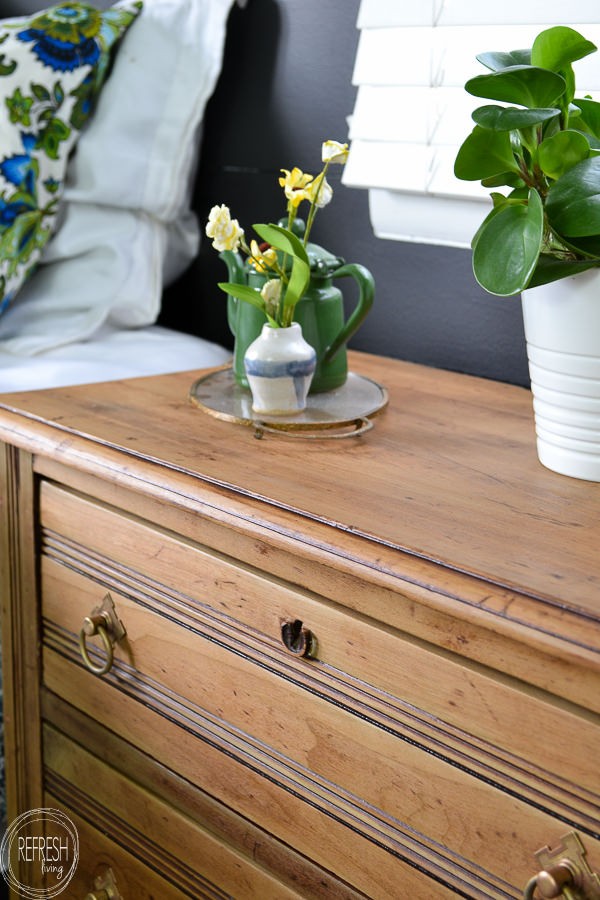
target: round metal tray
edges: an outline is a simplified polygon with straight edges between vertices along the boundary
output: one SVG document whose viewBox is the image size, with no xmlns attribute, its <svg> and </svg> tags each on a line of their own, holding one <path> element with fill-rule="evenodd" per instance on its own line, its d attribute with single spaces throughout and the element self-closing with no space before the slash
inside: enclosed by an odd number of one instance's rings
<svg viewBox="0 0 600 900">
<path fill-rule="evenodd" d="M 196 380 L 192 385 L 189 392 L 190 401 L 206 413 L 223 420 L 254 427 L 256 437 L 262 437 L 265 432 L 304 437 L 346 437 L 360 435 L 372 427 L 371 419 L 387 405 L 388 397 L 386 389 L 372 380 L 350 371 L 344 385 L 331 391 L 309 395 L 306 409 L 291 416 L 274 416 L 258 415 L 252 411 L 250 391 L 237 384 L 230 366 L 209 373 Z"/>
</svg>

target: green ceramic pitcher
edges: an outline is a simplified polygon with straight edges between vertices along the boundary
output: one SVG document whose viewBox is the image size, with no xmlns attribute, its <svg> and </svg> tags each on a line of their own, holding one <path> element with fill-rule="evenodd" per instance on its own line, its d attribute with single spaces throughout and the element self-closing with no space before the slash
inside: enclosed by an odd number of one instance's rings
<svg viewBox="0 0 600 900">
<path fill-rule="evenodd" d="M 305 340 L 316 350 L 317 364 L 310 391 L 314 393 L 331 390 L 344 384 L 348 375 L 346 343 L 360 326 L 372 306 L 374 295 L 374 280 L 369 271 L 360 264 L 348 264 L 319 246 L 309 242 L 306 247 L 311 270 L 310 282 L 306 291 L 296 306 L 294 320 L 300 323 Z M 228 296 L 228 323 L 235 339 L 233 369 L 236 381 L 244 387 L 248 387 L 244 366 L 244 356 L 248 347 L 259 335 L 266 319 L 261 310 L 250 304 Z M 266 276 L 244 261 L 239 254 L 225 250 L 220 256 L 226 264 L 230 281 L 260 289 L 266 280 Z M 345 320 L 342 292 L 332 281 L 349 276 L 358 283 L 359 294 L 356 306 L 349 318 Z M 301 220 L 296 220 L 295 225 L 302 225 Z"/>
</svg>

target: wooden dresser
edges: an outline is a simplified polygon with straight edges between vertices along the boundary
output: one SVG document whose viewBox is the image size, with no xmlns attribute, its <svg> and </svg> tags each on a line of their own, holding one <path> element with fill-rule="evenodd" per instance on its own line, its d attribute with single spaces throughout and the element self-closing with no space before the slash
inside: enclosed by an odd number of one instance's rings
<svg viewBox="0 0 600 900">
<path fill-rule="evenodd" d="M 42 806 L 63 809 L 77 826 L 81 846 L 78 870 L 61 897 L 83 898 L 110 866 L 122 900 L 181 898 L 384 898 L 518 898 L 540 867 L 533 853 L 575 831 L 595 872 L 600 869 L 600 486 L 546 472 L 536 458 L 530 395 L 526 390 L 354 352 L 352 369 L 387 386 L 390 400 L 369 433 L 342 440 L 298 439 L 268 434 L 258 441 L 251 429 L 215 419 L 188 403 L 194 372 L 0 397 L 1 570 L 9 819 Z M 106 661 L 110 629 L 91 637 L 89 617 L 109 595 L 127 634 L 115 643 L 113 666 L 103 676 L 90 672 L 81 654 L 97 669 Z"/>
</svg>

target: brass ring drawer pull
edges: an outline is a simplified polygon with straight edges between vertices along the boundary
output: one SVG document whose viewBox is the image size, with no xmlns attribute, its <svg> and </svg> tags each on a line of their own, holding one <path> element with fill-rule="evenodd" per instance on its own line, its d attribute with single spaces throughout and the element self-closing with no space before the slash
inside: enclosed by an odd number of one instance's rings
<svg viewBox="0 0 600 900">
<path fill-rule="evenodd" d="M 600 900 L 600 877 L 592 871 L 587 861 L 586 851 L 578 834 L 573 831 L 564 835 L 555 848 L 545 847 L 536 852 L 535 856 L 542 869 L 528 881 L 524 891 L 524 900 L 552 900 L 552 898 L 563 898 L 563 900 Z"/>
<path fill-rule="evenodd" d="M 525 900 L 537 900 L 538 897 L 547 900 L 552 898 L 567 897 L 564 890 L 574 885 L 573 873 L 567 865 L 560 864 L 545 870 L 541 871 L 529 881 L 526 887 L 524 895 Z"/>
<path fill-rule="evenodd" d="M 281 638 L 287 650 L 294 655 L 309 658 L 315 658 L 317 650 L 317 642 L 315 637 L 311 631 L 304 626 L 300 619 L 284 621 L 281 626 Z"/>
<path fill-rule="evenodd" d="M 108 868 L 105 872 L 94 879 L 94 889 L 85 896 L 84 900 L 123 900 L 117 886 L 114 874 L 112 869 Z"/>
<path fill-rule="evenodd" d="M 82 658 L 87 668 L 96 675 L 106 674 L 112 667 L 114 659 L 113 647 L 116 642 L 122 640 L 126 635 L 126 630 L 116 614 L 114 603 L 111 596 L 107 593 L 101 606 L 94 609 L 84 620 L 79 636 L 79 645 Z M 100 665 L 96 665 L 90 657 L 87 645 L 87 637 L 100 636 L 105 653 L 105 661 Z"/>
</svg>

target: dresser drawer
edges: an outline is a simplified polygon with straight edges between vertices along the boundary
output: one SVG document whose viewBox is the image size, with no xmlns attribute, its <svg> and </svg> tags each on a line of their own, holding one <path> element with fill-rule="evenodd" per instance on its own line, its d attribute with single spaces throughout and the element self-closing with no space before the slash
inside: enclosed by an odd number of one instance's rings
<svg viewBox="0 0 600 900">
<path fill-rule="evenodd" d="M 55 729 L 47 724 L 44 729 L 44 778 L 48 805 L 64 810 L 76 826 L 80 843 L 79 863 L 67 896 L 83 897 L 92 887 L 95 878 L 110 868 L 123 897 L 138 900 L 181 900 L 185 897 L 216 899 L 238 897 L 260 900 L 294 900 L 302 895 L 275 879 L 250 860 L 225 845 L 191 819 L 170 807 L 149 791 L 127 778 Z"/>
<path fill-rule="evenodd" d="M 41 494 L 42 550 L 41 575 L 44 624 L 44 680 L 48 688 L 256 823 L 293 844 L 303 854 L 371 896 L 391 897 L 400 873 L 424 897 L 422 866 L 438 879 L 436 896 L 468 887 L 467 897 L 515 897 L 533 870 L 532 853 L 573 826 L 593 836 L 598 818 L 598 783 L 588 759 L 598 757 L 598 734 L 589 720 L 546 696 L 482 667 L 468 666 L 434 645 L 416 641 L 293 586 L 293 561 L 288 582 L 266 577 L 245 565 L 81 496 L 44 483 Z M 82 620 L 109 590 L 128 636 L 116 647 L 114 669 L 101 680 L 84 670 L 76 645 Z M 280 639 L 282 622 L 301 620 L 316 635 L 315 659 L 301 659 L 289 654 Z M 554 739 L 541 747 L 530 722 L 554 729 Z M 599 855 L 592 836 L 587 851 Z M 299 834 L 297 821 L 307 821 Z"/>
</svg>

